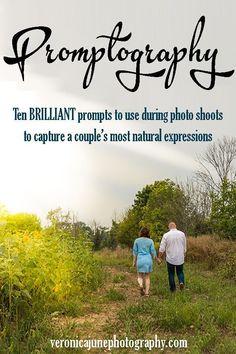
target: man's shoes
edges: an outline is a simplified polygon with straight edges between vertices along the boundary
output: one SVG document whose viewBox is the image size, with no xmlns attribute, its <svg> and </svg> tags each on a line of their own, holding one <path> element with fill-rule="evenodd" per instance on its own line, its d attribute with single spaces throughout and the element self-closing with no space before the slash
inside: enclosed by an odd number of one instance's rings
<svg viewBox="0 0 236 354">
<path fill-rule="evenodd" d="M 184 288 L 184 283 L 180 283 L 179 285 L 180 287 L 181 292 Z"/>
</svg>

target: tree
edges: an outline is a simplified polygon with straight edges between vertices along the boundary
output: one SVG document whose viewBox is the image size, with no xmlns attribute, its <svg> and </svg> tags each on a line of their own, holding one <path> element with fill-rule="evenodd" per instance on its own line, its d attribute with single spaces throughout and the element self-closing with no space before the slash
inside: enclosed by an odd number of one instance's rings
<svg viewBox="0 0 236 354">
<path fill-rule="evenodd" d="M 93 223 L 92 231 L 93 231 L 92 235 L 91 240 L 93 243 L 93 250 L 97 251 L 104 247 L 105 247 L 108 232 L 106 227 L 103 227 L 97 224 L 95 220 Z"/>
<path fill-rule="evenodd" d="M 213 230 L 222 236 L 231 239 L 236 239 L 236 182 L 231 182 L 224 180 L 221 187 L 220 193 L 214 195 L 213 199 L 212 208 L 211 219 Z"/>
<path fill-rule="evenodd" d="M 93 232 L 91 228 L 83 222 L 78 220 L 78 217 L 73 214 L 69 211 L 65 212 L 60 208 L 50 210 L 47 215 L 47 219 L 49 222 L 49 229 L 53 230 L 57 229 L 57 232 L 61 232 L 63 235 L 67 234 L 74 237 L 75 238 L 79 238 L 81 235 L 87 237 L 87 238 L 92 240 L 93 234 Z"/>
<path fill-rule="evenodd" d="M 160 239 L 163 234 L 167 231 L 167 226 L 170 221 L 175 221 L 179 227 L 179 228 L 184 229 L 184 225 L 185 205 L 186 207 L 184 194 L 179 185 L 175 184 L 172 180 L 167 179 L 162 181 L 157 181 L 153 184 L 152 191 L 149 195 L 149 198 L 147 203 L 143 210 L 143 224 L 147 226 L 150 230 L 152 235 L 155 235 L 156 238 Z"/>
<path fill-rule="evenodd" d="M 70 212 L 69 211 L 65 212 L 64 213 L 60 207 L 59 208 L 53 209 L 48 212 L 47 217 L 48 222 L 49 220 L 50 227 L 57 227 L 61 229 L 62 230 L 66 230 L 71 229 L 72 221 L 72 217 Z"/>
<path fill-rule="evenodd" d="M 111 249 L 115 249 L 117 247 L 118 243 L 118 237 L 117 239 L 119 224 L 114 220 L 112 220 L 112 225 L 107 235 L 106 242 L 105 241 L 104 246 L 109 248 Z"/>
<path fill-rule="evenodd" d="M 168 223 L 172 220 L 176 222 L 180 228 L 184 228 L 185 200 L 185 196 L 179 185 L 168 179 L 160 181 L 156 181 L 152 184 L 146 186 L 136 194 L 133 206 L 128 210 L 123 219 L 118 225 L 117 237 L 119 243 L 129 246 L 132 246 L 134 240 L 138 235 L 141 226 L 147 226 L 150 230 L 151 235 L 155 240 L 160 239 L 164 232 L 166 232 Z"/>
<path fill-rule="evenodd" d="M 205 152 L 199 159 L 199 161 L 201 168 L 196 173 L 196 177 L 202 187 L 203 192 L 201 196 L 204 199 L 208 198 L 209 212 L 207 216 L 213 232 L 216 232 L 225 237 L 232 237 L 233 232 L 232 225 L 234 225 L 235 213 L 235 203 L 233 198 L 235 198 L 235 187 L 236 171 L 235 167 L 236 153 L 236 137 L 223 137 L 210 145 Z"/>
<path fill-rule="evenodd" d="M 196 176 L 202 185 L 206 187 L 209 193 L 216 192 L 220 192 L 222 184 L 225 180 L 230 181 L 235 180 L 236 174 L 234 163 L 236 156 L 236 137 L 224 137 L 209 145 L 209 146 L 203 155 L 199 156 L 198 160 L 201 167 L 196 173 Z"/>
<path fill-rule="evenodd" d="M 141 219 L 140 211 L 138 211 L 133 207 L 126 212 L 124 217 L 122 221 L 118 224 L 117 229 L 117 239 L 119 244 L 125 245 L 129 247 L 132 247 L 133 242 L 138 236 L 141 224 L 140 223 Z"/>
<path fill-rule="evenodd" d="M 184 194 L 185 198 L 185 211 L 183 217 L 184 230 L 186 230 L 188 234 L 194 236 L 211 233 L 211 228 L 209 220 L 211 209 L 211 201 L 208 191 L 204 185 L 200 185 L 199 182 L 192 179 L 187 179 L 185 183 L 181 183 L 180 186 Z"/>
</svg>

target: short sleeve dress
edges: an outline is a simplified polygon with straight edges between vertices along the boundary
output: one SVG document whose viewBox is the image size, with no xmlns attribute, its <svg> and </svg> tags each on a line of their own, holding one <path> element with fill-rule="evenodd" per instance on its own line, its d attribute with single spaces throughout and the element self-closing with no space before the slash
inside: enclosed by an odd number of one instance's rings
<svg viewBox="0 0 236 354">
<path fill-rule="evenodd" d="M 135 240 L 133 247 L 133 255 L 137 256 L 137 271 L 140 273 L 148 273 L 152 272 L 152 266 L 153 262 L 152 259 L 152 255 L 156 257 L 156 251 L 155 249 L 153 240 L 149 238 L 144 237 L 140 237 Z"/>
</svg>

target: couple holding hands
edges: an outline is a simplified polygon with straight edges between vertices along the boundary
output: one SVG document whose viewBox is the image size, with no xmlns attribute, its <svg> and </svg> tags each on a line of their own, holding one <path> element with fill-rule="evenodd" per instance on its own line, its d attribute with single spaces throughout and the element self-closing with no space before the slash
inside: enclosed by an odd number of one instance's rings
<svg viewBox="0 0 236 354">
<path fill-rule="evenodd" d="M 158 256 L 155 249 L 153 240 L 150 238 L 149 231 L 145 226 L 140 231 L 140 237 L 135 240 L 133 247 L 133 266 L 137 266 L 138 279 L 138 283 L 140 287 L 140 292 L 142 296 L 149 297 L 150 283 L 150 274 L 152 271 L 152 262 L 153 264 L 152 256 L 160 264 L 162 261 L 162 256 L 164 252 L 166 255 L 166 259 L 170 291 L 173 292 L 176 290 L 175 277 L 175 270 L 177 274 L 180 289 L 183 290 L 185 281 L 184 278 L 184 273 L 183 269 L 186 250 L 186 239 L 185 234 L 181 231 L 177 230 L 176 224 L 174 222 L 170 222 L 168 226 L 169 227 L 169 231 L 163 235 L 160 245 Z"/>
</svg>

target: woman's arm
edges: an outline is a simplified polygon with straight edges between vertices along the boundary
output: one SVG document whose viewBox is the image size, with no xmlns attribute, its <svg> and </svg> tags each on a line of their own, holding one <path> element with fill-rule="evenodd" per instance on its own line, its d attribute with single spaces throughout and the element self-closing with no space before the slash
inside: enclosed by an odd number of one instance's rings
<svg viewBox="0 0 236 354">
<path fill-rule="evenodd" d="M 152 239 L 151 249 L 151 253 L 153 257 L 153 259 L 157 260 L 157 254 L 154 244 L 153 240 Z"/>
<path fill-rule="evenodd" d="M 136 266 L 137 261 L 138 249 L 137 241 L 135 240 L 133 247 L 133 266 Z"/>
</svg>

